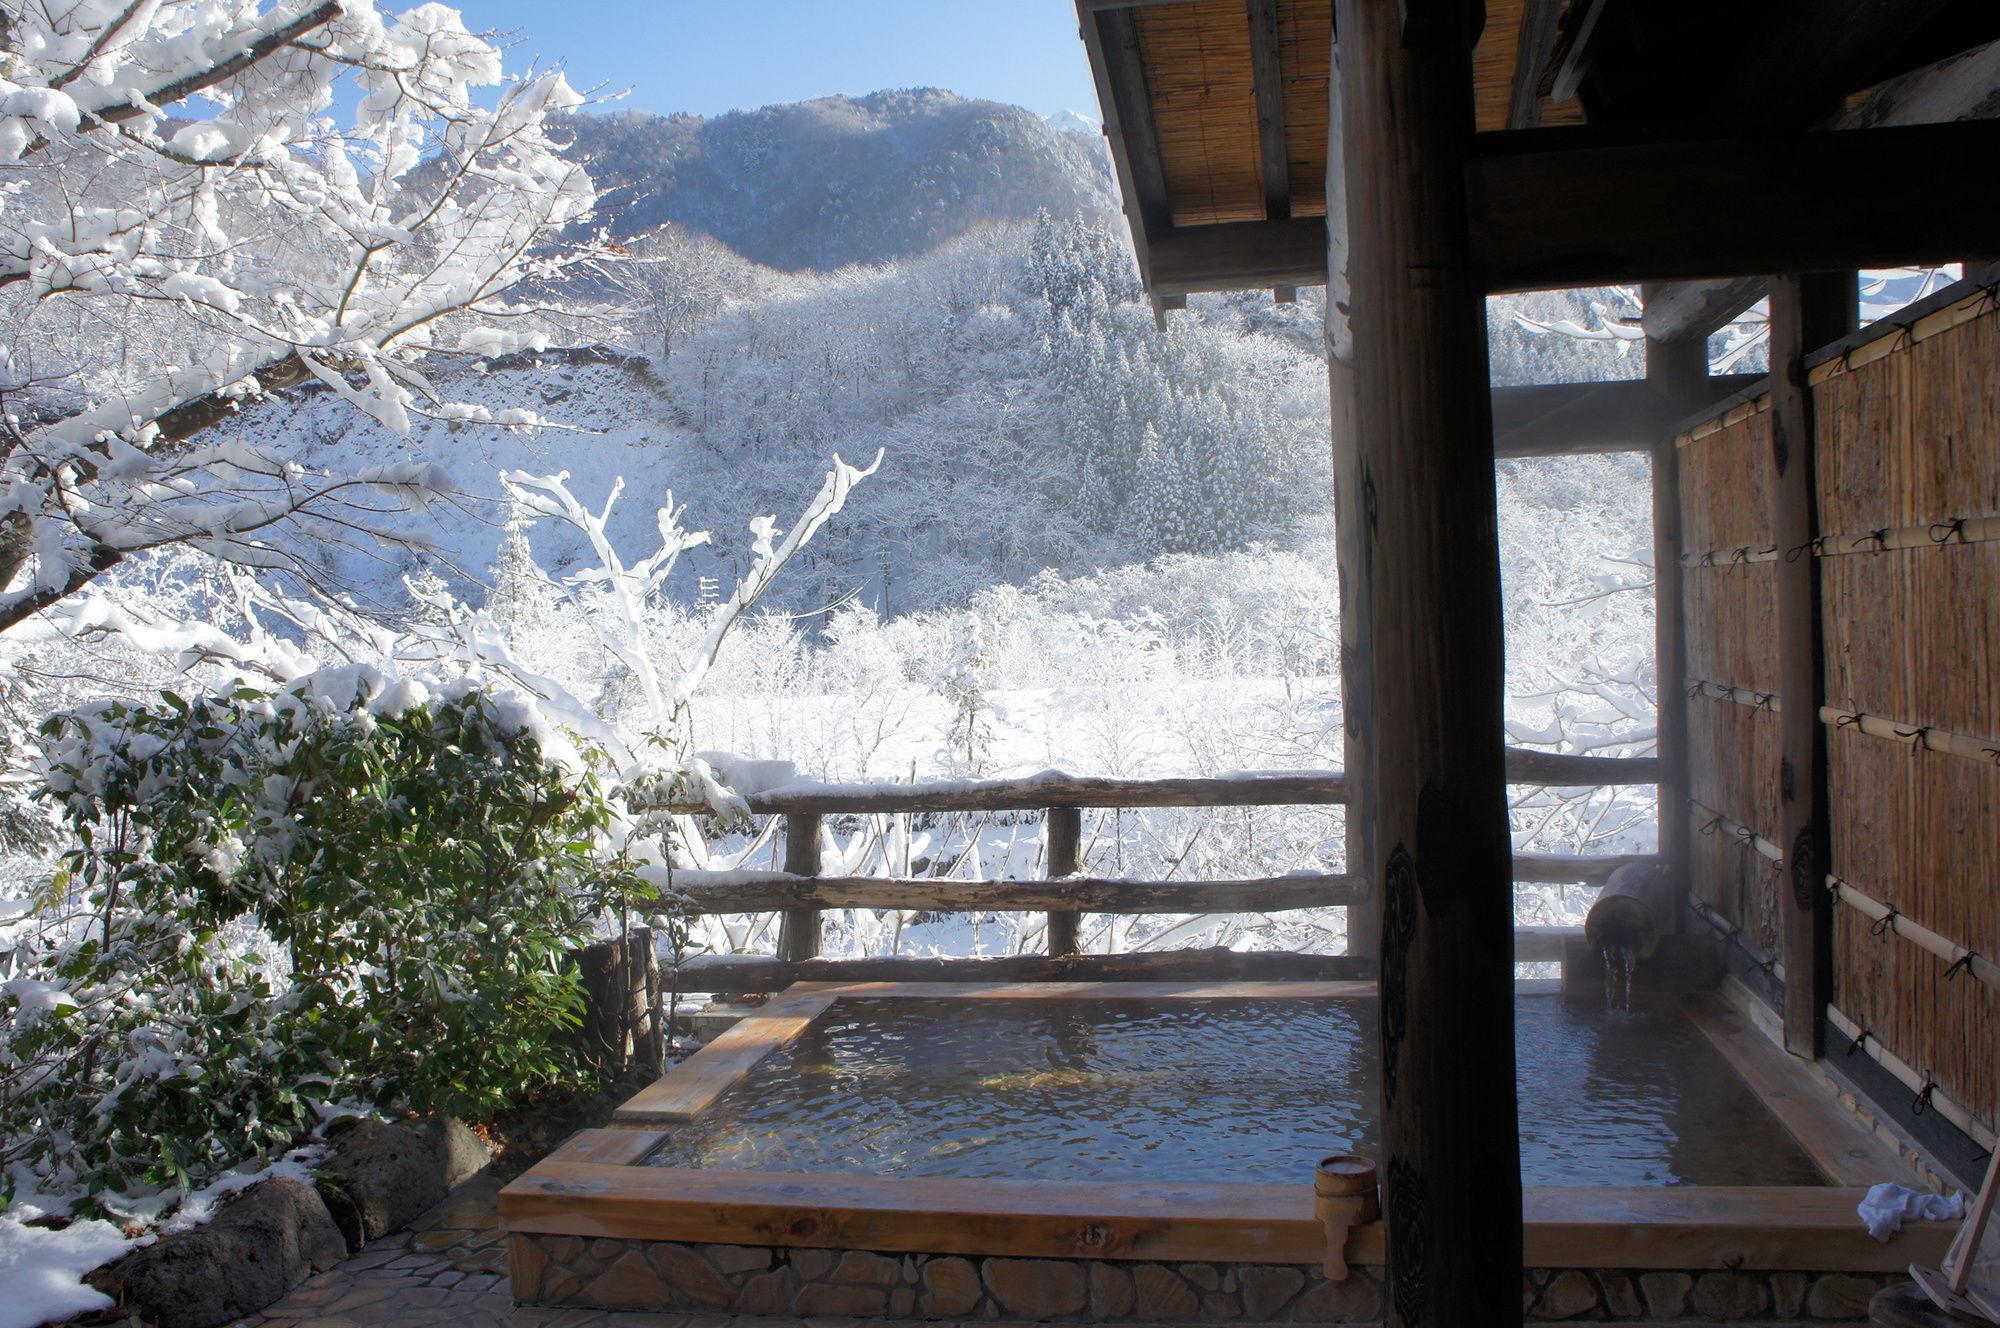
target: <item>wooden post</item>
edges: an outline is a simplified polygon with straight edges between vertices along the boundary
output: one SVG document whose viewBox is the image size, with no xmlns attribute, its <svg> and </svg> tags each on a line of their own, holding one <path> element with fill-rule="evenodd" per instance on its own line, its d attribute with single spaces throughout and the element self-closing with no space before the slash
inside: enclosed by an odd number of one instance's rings
<svg viewBox="0 0 2000 1328">
<path fill-rule="evenodd" d="M 1685 613 L 1681 559 L 1683 551 L 1679 448 L 1671 434 L 1657 439 L 1651 451 L 1653 536 L 1656 608 L 1656 751 L 1661 764 L 1658 788 L 1658 852 L 1677 899 L 1690 890 L 1688 867 L 1690 822 L 1688 805 Z M 1647 377 L 1673 401 L 1686 403 L 1689 413 L 1698 408 L 1701 385 L 1708 375 L 1707 336 L 1702 334 L 1666 341 L 1646 342 Z M 1648 306 L 1657 286 L 1643 289 Z"/>
<path fill-rule="evenodd" d="M 818 813 L 794 813 L 785 816 L 785 870 L 793 875 L 818 876 L 821 866 L 820 843 L 822 818 Z M 818 957 L 821 951 L 821 915 L 817 908 L 796 908 L 783 911 L 778 951 L 780 959 L 795 962 Z"/>
<path fill-rule="evenodd" d="M 1047 812 L 1047 873 L 1054 879 L 1076 875 L 1080 870 L 1081 812 L 1075 807 L 1054 807 Z M 1046 915 L 1046 953 L 1052 957 L 1070 956 L 1079 953 L 1080 913 L 1075 911 L 1052 911 Z"/>
<path fill-rule="evenodd" d="M 1326 226 L 1328 238 L 1326 325 L 1335 509 L 1335 547 L 1338 587 L 1344 770 L 1350 774 L 1343 817 L 1345 873 L 1365 878 L 1373 870 L 1371 789 L 1364 773 L 1371 745 L 1372 643 L 1369 633 L 1369 581 L 1366 563 L 1366 503 L 1356 414 L 1354 346 L 1350 315 L 1347 210 L 1341 127 L 1341 50 L 1336 40 L 1330 67 Z M 1377 881 L 1363 902 L 1349 905 L 1345 912 L 1347 954 L 1377 959 L 1381 890 Z"/>
<path fill-rule="evenodd" d="M 1781 949 L 1785 972 L 1784 1042 L 1792 1054 L 1815 1059 L 1823 1053 L 1824 1012 L 1831 993 L 1832 902 L 1822 884 L 1830 862 L 1825 734 L 1818 712 L 1824 690 L 1818 564 L 1810 545 L 1818 532 L 1812 406 L 1802 357 L 1849 332 L 1856 325 L 1858 296 L 1855 272 L 1773 278 L 1769 298 L 1772 440 L 1775 483 L 1776 601 L 1781 750 L 1778 843 L 1786 858 L 1780 883 Z"/>
<path fill-rule="evenodd" d="M 1469 266 L 1465 177 L 1473 136 L 1470 5 L 1464 0 L 1336 0 L 1348 279 L 1351 295 L 1366 631 L 1371 647 L 1368 691 L 1347 701 L 1367 708 L 1371 739 L 1363 768 L 1350 772 L 1371 795 L 1371 877 L 1381 888 L 1380 991 L 1383 1173 L 1391 1322 L 1403 1328 L 1517 1328 L 1521 1318 L 1522 1216 L 1514 1059 L 1511 859 L 1501 746 L 1504 656 L 1484 299 Z"/>
</svg>

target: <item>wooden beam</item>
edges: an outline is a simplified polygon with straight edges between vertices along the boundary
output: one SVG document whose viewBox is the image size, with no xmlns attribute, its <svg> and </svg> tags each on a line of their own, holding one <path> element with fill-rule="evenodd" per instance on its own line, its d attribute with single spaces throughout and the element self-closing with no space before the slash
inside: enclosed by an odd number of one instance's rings
<svg viewBox="0 0 2000 1328">
<path fill-rule="evenodd" d="M 1885 81 L 1835 118 L 1834 126 L 1842 129 L 1991 118 L 2000 113 L 1995 94 L 2000 87 L 2000 40 L 1950 56 L 1925 68 Z"/>
<path fill-rule="evenodd" d="M 1781 954 L 1786 973 L 1785 1046 L 1796 1055 L 1817 1058 L 1823 1051 L 1824 1010 L 1831 995 L 1832 902 L 1822 884 L 1830 859 L 1825 728 L 1817 715 L 1823 692 L 1818 558 L 1780 558 L 1776 564 L 1776 641 L 1779 695 L 1791 701 L 1780 710 L 1779 844 L 1785 857 L 1786 879 L 1780 892 Z M 1812 401 L 1804 360 L 1807 352 L 1854 330 L 1859 296 L 1854 272 L 1774 277 L 1771 286 L 1771 411 L 1776 545 L 1783 550 L 1809 548 L 1818 531 L 1816 469 Z"/>
<path fill-rule="evenodd" d="M 1045 952 L 1052 957 L 1065 957 L 1078 953 L 1081 916 L 1080 910 L 1088 905 L 1084 897 L 1091 892 L 1081 888 L 1078 880 L 1058 881 L 1058 887 L 1067 887 L 1067 900 L 1060 888 L 1047 908 Z M 1048 812 L 1046 824 L 1047 871 L 1053 878 L 1075 878 L 1081 870 L 1081 812 L 1076 807 L 1054 807 Z M 1097 895 L 1116 897 L 1119 891 L 1097 891 Z"/>
<path fill-rule="evenodd" d="M 1606 757 L 1538 751 L 1507 746 L 1504 750 L 1503 765 L 1506 783 L 1539 785 L 1550 787 L 1589 787 L 1651 783 L 1657 778 L 1659 766 L 1655 757 Z"/>
<path fill-rule="evenodd" d="M 1390 1320 L 1401 1328 L 1519 1328 L 1523 1220 L 1514 1062 L 1511 856 L 1502 757 L 1489 735 L 1501 731 L 1504 651 L 1484 298 L 1471 265 L 1465 190 L 1473 139 L 1470 6 L 1449 0 L 1423 5 L 1424 22 L 1407 38 L 1399 0 L 1336 0 L 1348 279 L 1352 301 L 1358 464 L 1366 501 L 1359 565 L 1368 580 L 1369 690 L 1344 702 L 1368 710 L 1374 730 L 1364 766 L 1349 773 L 1373 793 L 1371 861 L 1361 869 L 1382 892 L 1380 942 L 1383 1204 L 1388 1232 Z"/>
<path fill-rule="evenodd" d="M 1054 806 L 1081 808 L 1128 808 L 1338 804 L 1348 796 L 1348 779 L 1342 771 L 1243 772 L 1213 777 L 1130 779 L 1075 775 L 1054 771 L 1025 777 L 987 780 L 942 780 L 911 783 L 822 784 L 804 783 L 751 793 L 744 800 L 753 814 L 845 814 L 1039 810 Z M 704 801 L 676 801 L 642 808 L 697 814 L 710 810 Z"/>
<path fill-rule="evenodd" d="M 1474 260 L 1488 291 L 1575 287 L 1624 281 L 1719 277 L 2000 258 L 2000 174 L 1968 165 L 2000 158 L 2000 122 L 1969 122 L 1767 137 L 1661 140 L 1582 129 L 1541 129 L 1480 136 L 1480 150 L 1467 167 Z M 1912 205 L 1911 181 L 1922 181 L 1921 206 Z M 1615 225 L 1606 220 L 1605 208 L 1616 207 Z"/>
<path fill-rule="evenodd" d="M 1171 881 L 1084 877 L 1071 874 L 1046 879 L 973 881 L 937 878 L 799 877 L 784 873 L 724 874 L 728 879 L 711 883 L 677 872 L 676 893 L 704 913 L 745 913 L 797 908 L 863 908 L 952 912 L 1051 911 L 1072 916 L 1079 912 L 1130 914 L 1173 913 L 1229 913 L 1343 906 L 1367 898 L 1366 881 L 1347 875 L 1307 874 L 1239 880 Z M 1075 860 L 1051 851 L 1051 871 Z"/>
<path fill-rule="evenodd" d="M 1282 220 L 1171 227 L 1152 237 L 1149 289 L 1157 295 L 1225 291 L 1280 286 L 1312 286 L 1326 283 L 1326 226 L 1322 217 L 1294 217 Z"/>
<path fill-rule="evenodd" d="M 1784 0 L 1759 6 L 1761 22 L 1749 41 L 1715 44 L 1734 57 L 1708 94 L 1710 112 L 1740 122 L 1782 129 L 1804 129 L 1837 110 L 1845 97 L 1872 82 L 1898 44 L 1944 8 L 1950 0 Z"/>
<path fill-rule="evenodd" d="M 1132 236 L 1137 264 L 1142 275 L 1151 269 L 1150 248 L 1154 235 L 1168 228 L 1171 222 L 1163 168 L 1146 88 L 1135 20 L 1128 8 L 1101 8 L 1086 0 L 1078 0 L 1079 26 L 1096 87 L 1106 135 Z"/>
<path fill-rule="evenodd" d="M 1281 220 L 1291 217 L 1291 195 L 1286 137 L 1286 123 L 1276 0 L 1247 0 L 1252 78 L 1258 130 L 1260 168 L 1266 219 Z"/>
<path fill-rule="evenodd" d="M 1060 958 L 1034 954 L 987 958 L 896 956 L 792 962 L 760 956 L 698 956 L 671 971 L 678 990 L 725 994 L 778 991 L 796 982 L 1067 982 L 1156 981 L 1191 982 L 1278 980 L 1331 981 L 1363 979 L 1371 975 L 1366 960 L 1350 956 L 1206 949 L 1078 955 Z"/>
<path fill-rule="evenodd" d="M 1652 378 L 1609 382 L 1495 387 L 1492 393 L 1496 459 L 1650 450 L 1684 418 L 1764 380 L 1763 375 L 1736 374 L 1702 378 L 1685 393 L 1668 392 Z"/>
<path fill-rule="evenodd" d="M 1659 856 L 1648 854 L 1614 855 L 1564 855 L 1515 853 L 1512 860 L 1512 875 L 1515 882 L 1603 884 L 1616 870 L 1627 865 L 1660 862 Z"/>
<path fill-rule="evenodd" d="M 1539 126 L 1542 111 L 1539 87 L 1543 71 L 1553 51 L 1563 6 L 1562 0 L 1525 0 L 1521 14 L 1507 128 L 1516 130 Z"/>
<path fill-rule="evenodd" d="M 1865 99 L 1834 116 L 1833 127 L 1843 129 L 1924 124 L 1993 117 L 2000 112 L 2000 41 L 1996 41 L 1887 81 L 1872 90 Z M 1711 282 L 1667 283 L 1647 299 L 1644 321 L 1647 336 L 1661 340 L 1711 332 L 1730 317 L 1763 298 L 1767 285 L 1762 275 Z M 1777 86 L 1787 80 L 1766 80 Z"/>
<path fill-rule="evenodd" d="M 1826 132 L 1783 137 L 1655 140 L 1582 128 L 1541 129 L 1482 135 L 1467 174 L 1474 260 L 1485 291 L 1563 288 L 1640 280 L 1652 282 L 1751 277 L 1773 270 L 1823 270 L 2000 258 L 2000 229 L 1988 221 L 2000 208 L 2000 174 L 1965 169 L 1964 163 L 2000 157 L 2000 121 L 1967 121 L 1951 124 Z M 1173 227 L 1152 236 L 1147 269 L 1155 295 L 1325 284 L 1324 219 L 1297 216 L 1288 220 Z M 1697 327 L 1754 285 L 1739 285 L 1708 295 L 1691 294 L 1693 312 L 1654 327 L 1672 334 Z M 1924 207 L 1911 207 L 1908 180 L 1924 181 Z M 1604 209 L 1616 202 L 1618 224 L 1606 224 Z"/>
<path fill-rule="evenodd" d="M 1658 342 L 1675 342 L 1697 337 L 1704 338 L 1765 296 L 1768 281 L 1761 275 L 1702 282 L 1691 281 L 1656 283 L 1648 287 L 1641 323 L 1648 338 Z"/>
</svg>

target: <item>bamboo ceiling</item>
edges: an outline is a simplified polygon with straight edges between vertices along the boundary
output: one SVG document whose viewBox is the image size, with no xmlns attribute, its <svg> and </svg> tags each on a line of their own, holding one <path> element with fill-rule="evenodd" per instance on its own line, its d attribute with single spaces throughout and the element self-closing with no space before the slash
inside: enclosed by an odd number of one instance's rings
<svg viewBox="0 0 2000 1328">
<path fill-rule="evenodd" d="M 1249 12 L 1247 0 L 1155 0 L 1132 6 L 1143 86 L 1172 225 L 1187 226 L 1267 219 Z M 1324 216 L 1333 0 L 1275 0 L 1279 75 L 1281 80 L 1289 210 L 1293 216 Z M 1486 27 L 1474 55 L 1475 102 L 1480 130 L 1508 128 L 1527 0 L 1486 0 Z M 1573 103 L 1542 102 L 1541 123 L 1562 123 L 1580 118 Z M 1144 136 L 1126 127 L 1126 151 L 1144 151 Z"/>
</svg>

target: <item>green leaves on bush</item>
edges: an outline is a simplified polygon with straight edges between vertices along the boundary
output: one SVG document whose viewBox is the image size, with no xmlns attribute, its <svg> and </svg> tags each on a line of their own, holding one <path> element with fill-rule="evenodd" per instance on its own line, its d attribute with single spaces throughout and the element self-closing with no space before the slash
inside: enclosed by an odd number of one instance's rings
<svg viewBox="0 0 2000 1328">
<path fill-rule="evenodd" d="M 568 1033 L 581 1019 L 582 990 L 565 957 L 590 939 L 597 917 L 632 900 L 639 884 L 628 863 L 604 852 L 613 813 L 585 760 L 551 760 L 526 710 L 475 691 L 390 687 L 374 675 L 344 672 L 275 696 L 249 691 L 194 702 L 166 693 L 152 706 L 115 703 L 54 718 L 44 729 L 49 788 L 76 836 L 45 933 L 9 957 L 0 991 L 0 1163 L 28 1162 L 37 1176 L 93 1191 L 188 1182 L 294 1139 L 316 1123 L 315 1103 L 351 1101 L 482 1118 L 536 1086 L 580 1072 Z"/>
</svg>

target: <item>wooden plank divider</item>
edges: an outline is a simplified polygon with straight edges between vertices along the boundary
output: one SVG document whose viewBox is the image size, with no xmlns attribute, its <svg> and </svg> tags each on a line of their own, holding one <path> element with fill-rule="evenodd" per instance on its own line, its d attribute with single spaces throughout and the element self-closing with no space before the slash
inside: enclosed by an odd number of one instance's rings
<svg viewBox="0 0 2000 1328">
<path fill-rule="evenodd" d="M 684 1123 L 704 1110 L 774 1050 L 797 1037 L 835 1002 L 833 996 L 809 992 L 785 995 L 773 1000 L 755 1016 L 738 1022 L 618 1108 L 613 1121 L 622 1124 Z"/>
<path fill-rule="evenodd" d="M 582 1163 L 623 1166 L 640 1164 L 665 1138 L 661 1132 L 643 1127 L 621 1126 L 614 1122 L 609 1126 L 580 1130 L 551 1153 L 548 1160 L 565 1163 Z"/>
</svg>

